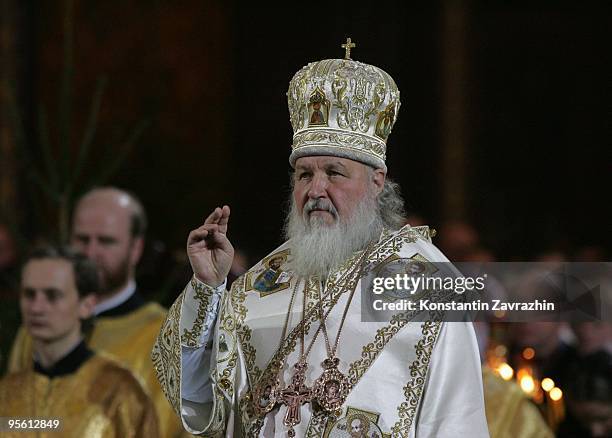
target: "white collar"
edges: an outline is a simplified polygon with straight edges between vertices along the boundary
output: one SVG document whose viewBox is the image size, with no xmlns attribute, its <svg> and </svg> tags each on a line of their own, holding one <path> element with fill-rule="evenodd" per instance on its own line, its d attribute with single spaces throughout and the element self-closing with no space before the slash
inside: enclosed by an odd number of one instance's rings
<svg viewBox="0 0 612 438">
<path fill-rule="evenodd" d="M 95 306 L 94 311 L 94 315 L 98 315 L 103 312 L 116 307 L 124 303 L 135 293 L 136 289 L 136 283 L 132 278 L 128 283 L 124 289 L 110 298 L 101 302 Z"/>
</svg>

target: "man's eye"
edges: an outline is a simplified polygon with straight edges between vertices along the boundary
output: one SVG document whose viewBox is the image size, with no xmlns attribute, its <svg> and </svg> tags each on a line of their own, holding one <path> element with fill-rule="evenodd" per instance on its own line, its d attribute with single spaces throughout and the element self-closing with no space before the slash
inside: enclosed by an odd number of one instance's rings
<svg viewBox="0 0 612 438">
<path fill-rule="evenodd" d="M 56 301 L 59 297 L 60 296 L 60 292 L 56 290 L 50 289 L 51 290 L 46 290 L 45 293 L 47 300 L 52 303 Z"/>
<path fill-rule="evenodd" d="M 302 173 L 298 175 L 298 179 L 304 179 L 310 177 L 310 173 L 306 172 Z"/>
<path fill-rule="evenodd" d="M 89 237 L 85 236 L 76 236 L 75 239 L 78 243 L 85 244 L 87 244 L 89 241 Z"/>
</svg>

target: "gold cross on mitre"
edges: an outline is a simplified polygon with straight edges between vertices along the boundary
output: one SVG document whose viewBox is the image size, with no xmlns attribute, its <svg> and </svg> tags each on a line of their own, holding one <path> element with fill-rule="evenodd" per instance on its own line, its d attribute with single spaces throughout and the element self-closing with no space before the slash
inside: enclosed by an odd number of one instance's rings
<svg viewBox="0 0 612 438">
<path fill-rule="evenodd" d="M 345 59 L 350 60 L 350 53 L 351 49 L 356 47 L 356 43 L 352 43 L 351 38 L 347 38 L 346 43 L 341 45 L 341 47 L 345 49 Z"/>
</svg>

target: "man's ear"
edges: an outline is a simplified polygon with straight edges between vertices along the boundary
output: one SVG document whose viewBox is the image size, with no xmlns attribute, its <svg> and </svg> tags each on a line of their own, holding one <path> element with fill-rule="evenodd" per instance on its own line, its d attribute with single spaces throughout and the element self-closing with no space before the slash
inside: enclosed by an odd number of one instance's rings
<svg viewBox="0 0 612 438">
<path fill-rule="evenodd" d="M 97 298 L 95 294 L 90 294 L 86 296 L 79 299 L 79 305 L 78 310 L 80 319 L 83 320 L 90 318 L 93 314 L 95 306 L 97 302 Z"/>
<path fill-rule="evenodd" d="M 386 179 L 386 172 L 382 169 L 379 168 L 374 170 L 372 174 L 372 180 L 376 188 L 376 195 L 379 195 L 382 191 L 384 187 L 384 183 Z"/>
</svg>

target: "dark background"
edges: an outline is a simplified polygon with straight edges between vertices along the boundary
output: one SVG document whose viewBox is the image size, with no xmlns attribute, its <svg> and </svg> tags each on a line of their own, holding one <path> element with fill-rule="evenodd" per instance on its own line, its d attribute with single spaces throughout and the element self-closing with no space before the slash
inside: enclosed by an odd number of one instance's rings
<svg viewBox="0 0 612 438">
<path fill-rule="evenodd" d="M 351 57 L 383 68 L 397 81 L 403 105 L 388 144 L 389 175 L 401 184 L 409 209 L 435 228 L 453 218 L 473 224 L 485 245 L 502 260 L 528 258 L 552 249 L 574 250 L 586 244 L 599 244 L 610 252 L 612 237 L 609 230 L 610 122 L 610 12 L 605 2 L 531 1 L 348 2 L 295 4 L 275 7 L 259 2 L 185 0 L 181 1 L 75 1 L 72 19 L 74 67 L 70 137 L 74 154 L 84 129 L 97 77 L 107 77 L 90 158 L 71 200 L 88 187 L 87 177 L 124 149 L 122 142 L 130 128 L 144 120 L 149 123 L 116 172 L 104 181 L 133 191 L 142 199 L 150 217 L 150 240 L 169 252 L 181 252 L 187 235 L 216 205 L 231 204 L 231 240 L 257 259 L 279 243 L 288 189 L 288 159 L 292 135 L 285 94 L 292 75 L 309 61 L 344 56 L 340 45 L 349 35 L 357 45 Z M 46 108 L 51 139 L 57 138 L 56 114 L 64 54 L 66 1 L 34 2 L 3 0 L 4 75 L 3 90 L 14 92 L 26 129 L 23 143 L 12 141 L 8 112 L 3 106 L 2 202 L 24 245 L 55 232 L 57 217 L 54 206 L 29 178 L 27 169 L 38 164 L 41 152 L 39 119 L 41 106 Z M 22 160 L 19 148 L 30 151 L 30 161 Z"/>
</svg>

